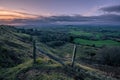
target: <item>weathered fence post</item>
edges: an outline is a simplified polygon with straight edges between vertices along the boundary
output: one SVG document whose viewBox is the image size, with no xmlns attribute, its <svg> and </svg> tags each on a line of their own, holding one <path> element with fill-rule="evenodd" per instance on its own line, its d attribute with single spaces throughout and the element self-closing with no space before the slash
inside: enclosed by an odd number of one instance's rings
<svg viewBox="0 0 120 80">
<path fill-rule="evenodd" d="M 72 59 L 72 62 L 71 66 L 74 67 L 74 65 L 76 54 L 76 49 L 77 47 L 75 43 L 74 46 Z"/>
<path fill-rule="evenodd" d="M 33 40 L 33 63 L 36 63 L 36 42 L 37 41 Z"/>
</svg>

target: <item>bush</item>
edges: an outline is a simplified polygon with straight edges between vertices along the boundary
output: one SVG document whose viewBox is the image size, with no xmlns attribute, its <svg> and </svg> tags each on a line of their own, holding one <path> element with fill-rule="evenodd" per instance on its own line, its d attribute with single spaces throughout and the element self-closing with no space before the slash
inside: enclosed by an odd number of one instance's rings
<svg viewBox="0 0 120 80">
<path fill-rule="evenodd" d="M 112 66 L 120 66 L 120 47 L 107 47 L 103 48 L 102 50 L 100 50 L 99 54 L 101 55 L 100 58 L 100 59 L 102 62 L 102 63 Z"/>
</svg>

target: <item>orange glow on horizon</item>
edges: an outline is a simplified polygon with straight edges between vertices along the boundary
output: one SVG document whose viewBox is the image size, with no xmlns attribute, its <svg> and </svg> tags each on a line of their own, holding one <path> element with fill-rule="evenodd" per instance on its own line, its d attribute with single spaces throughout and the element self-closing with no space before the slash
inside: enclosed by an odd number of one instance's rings
<svg viewBox="0 0 120 80">
<path fill-rule="evenodd" d="M 4 20 L 7 21 L 17 19 L 23 19 L 32 18 L 36 18 L 37 16 L 30 14 L 32 15 L 25 13 L 19 12 L 6 10 L 0 10 L 0 20 Z"/>
</svg>

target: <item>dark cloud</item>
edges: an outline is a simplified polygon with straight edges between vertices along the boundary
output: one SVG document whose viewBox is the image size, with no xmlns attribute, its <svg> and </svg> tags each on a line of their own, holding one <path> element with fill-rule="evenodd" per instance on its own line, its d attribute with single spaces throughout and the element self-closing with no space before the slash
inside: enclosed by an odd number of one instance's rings
<svg viewBox="0 0 120 80">
<path fill-rule="evenodd" d="M 57 16 L 43 17 L 38 17 L 35 19 L 28 19 L 30 18 L 26 19 L 15 19 L 11 21 L 7 22 L 6 23 L 11 24 L 15 23 L 18 24 L 33 25 L 39 25 L 37 26 L 41 25 L 45 25 L 56 24 L 120 24 L 119 21 L 120 23 L 120 15 L 112 14 L 107 14 L 105 15 L 95 16 L 87 17 L 79 15 L 69 16 L 64 16 L 66 15 L 61 16 Z M 0 21 L 0 23 L 5 23 L 4 21 Z"/>
<path fill-rule="evenodd" d="M 63 23 L 67 23 L 71 22 L 69 23 L 80 22 L 87 22 L 95 20 L 90 17 L 86 17 L 78 15 L 71 16 L 61 15 L 62 16 L 57 16 L 43 17 L 38 17 L 35 19 L 27 18 L 29 19 L 16 19 L 9 21 L 9 25 L 11 23 L 22 23 L 31 25 L 35 25 L 48 24 L 54 24 Z M 3 21 L 2 20 L 2 22 L 3 22 Z M 8 22 L 7 21 L 7 23 L 8 23 Z"/>
<path fill-rule="evenodd" d="M 99 10 L 101 10 L 107 12 L 115 12 L 120 13 L 120 5 L 116 5 L 114 6 L 104 7 Z"/>
<path fill-rule="evenodd" d="M 88 17 L 84 17 L 79 15 L 75 16 L 77 15 L 71 16 L 62 15 L 60 16 L 56 16 L 46 17 L 42 18 L 42 20 L 50 22 L 55 22 L 60 21 L 60 22 L 64 21 L 69 22 L 74 22 L 79 21 L 77 22 L 82 21 L 88 21 Z"/>
</svg>

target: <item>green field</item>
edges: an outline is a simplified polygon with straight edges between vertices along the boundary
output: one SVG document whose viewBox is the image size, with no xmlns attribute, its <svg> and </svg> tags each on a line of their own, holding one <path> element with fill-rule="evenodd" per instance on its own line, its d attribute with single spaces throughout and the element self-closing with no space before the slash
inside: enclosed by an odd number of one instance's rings
<svg viewBox="0 0 120 80">
<path fill-rule="evenodd" d="M 95 32 L 91 32 L 81 31 L 77 31 L 73 30 L 69 32 L 72 34 L 78 36 L 83 36 L 90 37 L 94 37 L 95 39 L 99 39 L 100 40 L 103 35 L 102 33 Z"/>
<path fill-rule="evenodd" d="M 98 41 L 88 40 L 77 38 L 73 41 L 76 43 L 86 45 L 90 45 L 101 46 L 105 45 L 116 46 L 120 46 L 120 42 L 118 42 L 111 40 L 100 40 Z"/>
<path fill-rule="evenodd" d="M 75 31 L 73 30 L 69 32 L 72 34 L 77 35 L 79 35 L 90 36 L 94 35 L 92 33 L 81 31 Z"/>
</svg>

